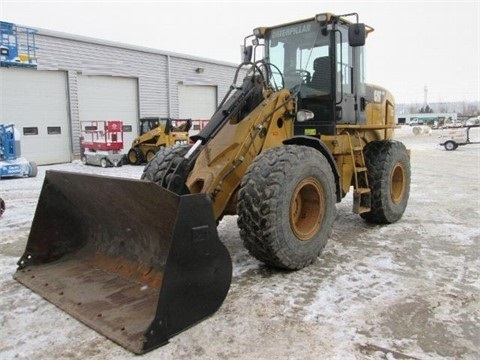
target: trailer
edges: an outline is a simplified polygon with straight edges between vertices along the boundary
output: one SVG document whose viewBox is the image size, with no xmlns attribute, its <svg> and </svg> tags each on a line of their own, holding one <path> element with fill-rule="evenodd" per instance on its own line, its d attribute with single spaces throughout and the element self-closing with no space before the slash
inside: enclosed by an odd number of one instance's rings
<svg viewBox="0 0 480 360">
<path fill-rule="evenodd" d="M 123 152 L 123 125 L 122 121 L 116 120 L 100 120 L 96 121 L 81 121 L 81 137 L 80 142 L 82 163 L 85 165 L 92 165 L 104 167 L 117 167 L 122 165 L 124 156 Z"/>
<path fill-rule="evenodd" d="M 480 141 L 472 141 L 470 137 L 470 132 L 472 128 L 479 128 L 480 125 L 470 125 L 456 128 L 447 128 L 443 130 L 440 136 L 441 141 L 439 145 L 444 146 L 445 150 L 450 151 L 456 150 L 460 146 L 468 145 L 473 144 L 480 144 Z"/>
</svg>

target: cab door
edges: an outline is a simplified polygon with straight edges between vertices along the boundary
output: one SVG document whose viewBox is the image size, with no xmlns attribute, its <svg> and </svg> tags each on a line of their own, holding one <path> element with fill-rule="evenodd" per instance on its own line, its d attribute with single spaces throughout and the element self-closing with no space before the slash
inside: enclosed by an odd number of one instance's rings
<svg viewBox="0 0 480 360">
<path fill-rule="evenodd" d="M 335 34 L 336 90 L 336 117 L 337 123 L 346 124 L 356 124 L 358 119 L 357 114 L 358 108 L 356 104 L 354 77 L 354 49 L 348 44 L 348 28 L 343 25 L 339 25 Z"/>
</svg>

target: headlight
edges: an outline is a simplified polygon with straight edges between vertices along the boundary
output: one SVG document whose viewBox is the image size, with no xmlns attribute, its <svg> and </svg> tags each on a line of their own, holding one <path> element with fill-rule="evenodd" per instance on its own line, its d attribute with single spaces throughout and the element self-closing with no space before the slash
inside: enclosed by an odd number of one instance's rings
<svg viewBox="0 0 480 360">
<path fill-rule="evenodd" d="M 296 115 L 296 120 L 299 122 L 304 122 L 310 120 L 311 120 L 314 118 L 314 114 L 312 111 L 308 110 L 299 110 Z"/>
</svg>

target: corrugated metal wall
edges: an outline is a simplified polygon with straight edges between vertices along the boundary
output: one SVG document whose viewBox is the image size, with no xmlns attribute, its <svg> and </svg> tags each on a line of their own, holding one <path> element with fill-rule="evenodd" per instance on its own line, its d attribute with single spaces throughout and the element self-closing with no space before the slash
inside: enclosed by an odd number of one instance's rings
<svg viewBox="0 0 480 360">
<path fill-rule="evenodd" d="M 168 117 L 179 117 L 178 84 L 201 84 L 217 86 L 217 105 L 224 96 L 232 82 L 236 67 L 232 64 L 161 51 L 66 34 L 45 30 L 39 30 L 36 37 L 38 65 L 38 70 L 58 70 L 67 71 L 68 79 L 69 110 L 73 139 L 80 136 L 78 94 L 78 74 L 87 75 L 102 75 L 132 77 L 138 79 L 139 109 L 139 117 L 153 116 Z M 74 142 L 73 154 L 78 155 L 80 151 L 78 143 Z M 201 72 L 195 70 L 202 68 Z"/>
</svg>

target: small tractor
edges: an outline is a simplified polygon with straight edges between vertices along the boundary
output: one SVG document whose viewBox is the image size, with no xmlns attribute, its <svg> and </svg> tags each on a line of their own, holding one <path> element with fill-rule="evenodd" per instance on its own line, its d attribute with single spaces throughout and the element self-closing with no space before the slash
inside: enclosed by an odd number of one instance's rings
<svg viewBox="0 0 480 360">
<path fill-rule="evenodd" d="M 123 125 L 122 121 L 114 120 L 109 120 L 105 121 L 81 121 L 81 139 L 80 143 L 82 164 L 87 165 L 94 165 L 104 167 L 115 167 L 122 166 L 124 156 L 123 151 Z"/>
<path fill-rule="evenodd" d="M 187 144 L 189 140 L 189 136 L 188 132 L 191 126 L 191 119 L 185 119 L 183 124 L 179 128 L 172 126 L 172 119 L 168 118 L 148 117 L 140 118 L 140 135 L 133 141 L 132 146 L 127 155 L 128 163 L 134 165 L 139 165 L 150 161 L 161 148 L 177 145 L 182 145 Z M 175 120 L 180 121 L 181 119 Z"/>
<path fill-rule="evenodd" d="M 35 162 L 30 162 L 26 159 L 20 156 L 21 152 L 20 143 L 20 135 L 13 124 L 0 124 L 0 178 L 15 177 L 35 177 L 37 174 L 37 166 Z"/>
<path fill-rule="evenodd" d="M 336 205 L 349 193 L 353 194 L 353 211 L 369 223 L 390 224 L 401 219 L 407 206 L 410 189 L 410 153 L 401 142 L 394 140 L 395 106 L 393 95 L 382 87 L 366 83 L 364 43 L 374 28 L 359 23 L 357 14 L 338 15 L 323 13 L 310 18 L 276 26 L 256 28 L 244 43 L 244 61 L 237 69 L 230 89 L 206 126 L 185 145 L 159 149 L 144 168 L 141 180 L 125 179 L 52 171 L 47 172 L 24 255 L 19 260 L 15 279 L 86 324 L 135 353 L 144 353 L 167 343 L 169 338 L 213 314 L 222 304 L 228 293 L 232 277 L 232 261 L 217 232 L 217 225 L 225 215 L 236 215 L 240 238 L 250 254 L 265 264 L 280 269 L 297 270 L 313 264 L 326 246 L 336 215 Z"/>
</svg>

